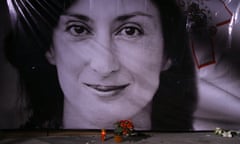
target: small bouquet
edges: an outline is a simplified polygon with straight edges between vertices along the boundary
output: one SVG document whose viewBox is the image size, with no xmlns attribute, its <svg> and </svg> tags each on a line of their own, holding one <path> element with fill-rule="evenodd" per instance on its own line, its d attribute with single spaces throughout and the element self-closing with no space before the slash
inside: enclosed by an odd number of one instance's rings
<svg viewBox="0 0 240 144">
<path fill-rule="evenodd" d="M 217 127 L 214 132 L 216 135 L 219 135 L 223 137 L 227 137 L 230 138 L 234 136 L 238 136 L 236 135 L 240 136 L 240 131 L 232 130 L 225 130 Z"/>
<path fill-rule="evenodd" d="M 134 131 L 134 127 L 133 123 L 129 120 L 121 120 L 117 122 L 114 124 L 115 129 L 114 130 L 115 135 L 126 136 L 130 136 Z"/>
</svg>

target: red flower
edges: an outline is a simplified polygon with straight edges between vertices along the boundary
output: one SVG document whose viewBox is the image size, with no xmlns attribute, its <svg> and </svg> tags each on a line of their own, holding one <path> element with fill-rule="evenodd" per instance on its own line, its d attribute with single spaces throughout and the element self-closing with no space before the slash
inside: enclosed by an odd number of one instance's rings
<svg viewBox="0 0 240 144">
<path fill-rule="evenodd" d="M 115 123 L 115 131 L 114 129 L 115 134 L 120 135 L 124 135 L 128 136 L 129 135 L 133 132 L 134 128 L 134 127 L 133 123 L 129 120 L 121 120 Z"/>
</svg>

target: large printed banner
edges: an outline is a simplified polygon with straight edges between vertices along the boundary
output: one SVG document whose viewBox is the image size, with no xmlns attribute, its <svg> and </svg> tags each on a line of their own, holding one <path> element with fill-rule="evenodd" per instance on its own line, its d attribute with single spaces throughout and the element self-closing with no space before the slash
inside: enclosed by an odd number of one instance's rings
<svg viewBox="0 0 240 144">
<path fill-rule="evenodd" d="M 240 52 L 238 38 L 240 34 L 239 25 L 239 16 L 240 2 L 236 0 L 170 0 L 166 1 L 150 0 L 3 0 L 0 6 L 0 68 L 0 129 L 80 129 L 84 130 L 93 129 L 114 129 L 115 123 L 121 120 L 128 120 L 132 122 L 135 130 L 186 131 L 211 130 L 219 127 L 225 129 L 240 129 L 240 77 L 239 68 L 240 60 L 239 56 Z"/>
</svg>

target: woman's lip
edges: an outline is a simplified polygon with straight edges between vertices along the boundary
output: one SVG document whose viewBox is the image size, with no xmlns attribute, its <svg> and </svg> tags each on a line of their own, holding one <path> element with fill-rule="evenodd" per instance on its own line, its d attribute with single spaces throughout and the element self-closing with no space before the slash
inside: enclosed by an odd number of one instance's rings
<svg viewBox="0 0 240 144">
<path fill-rule="evenodd" d="M 118 91 L 123 89 L 127 87 L 129 84 L 117 85 L 107 85 L 93 84 L 84 83 L 85 85 L 98 91 L 103 92 Z"/>
<path fill-rule="evenodd" d="M 94 84 L 84 83 L 85 86 L 95 95 L 101 97 L 109 97 L 107 98 L 118 96 L 118 94 L 130 85 L 131 84 L 115 85 L 108 85 Z"/>
</svg>

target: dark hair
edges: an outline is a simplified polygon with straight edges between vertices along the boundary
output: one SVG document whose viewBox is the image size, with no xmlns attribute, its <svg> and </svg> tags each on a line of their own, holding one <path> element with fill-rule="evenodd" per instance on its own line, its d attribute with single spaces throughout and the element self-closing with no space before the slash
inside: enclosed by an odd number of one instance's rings
<svg viewBox="0 0 240 144">
<path fill-rule="evenodd" d="M 152 117 L 152 129 L 164 131 L 186 131 L 193 130 L 192 123 L 193 125 L 193 114 L 196 108 L 197 96 L 196 90 L 195 69 L 194 64 L 192 58 L 191 52 L 189 48 L 188 37 L 185 26 L 186 26 L 186 21 L 184 16 L 182 12 L 174 0 L 164 1 L 152 0 L 158 8 L 160 13 L 164 38 L 165 48 L 165 52 L 168 57 L 172 60 L 172 64 L 169 70 L 161 72 L 160 83 L 159 88 L 153 100 Z"/>
<path fill-rule="evenodd" d="M 7 59 L 15 66 L 18 71 L 22 88 L 26 94 L 25 98 L 27 103 L 27 109 L 31 110 L 31 115 L 28 121 L 24 126 L 24 128 L 60 128 L 62 123 L 63 109 L 63 94 L 58 82 L 57 74 L 55 66 L 49 64 L 46 59 L 45 54 L 52 42 L 52 35 L 54 27 L 57 25 L 59 17 L 75 0 L 43 0 L 15 1 L 11 0 L 16 11 L 17 17 L 12 30 L 6 40 L 6 48 L 5 50 Z M 176 4 L 174 0 L 163 1 L 161 0 L 151 0 L 158 8 L 160 13 L 163 30 L 165 47 L 164 52 L 172 61 L 171 68 L 161 73 L 160 86 L 153 99 L 152 120 L 152 130 L 178 130 L 183 131 L 192 129 L 192 116 L 195 109 L 196 101 L 195 73 L 190 51 L 188 47 L 187 35 L 185 32 L 185 20 Z"/>
</svg>

